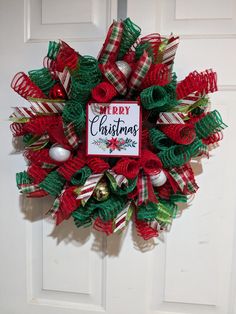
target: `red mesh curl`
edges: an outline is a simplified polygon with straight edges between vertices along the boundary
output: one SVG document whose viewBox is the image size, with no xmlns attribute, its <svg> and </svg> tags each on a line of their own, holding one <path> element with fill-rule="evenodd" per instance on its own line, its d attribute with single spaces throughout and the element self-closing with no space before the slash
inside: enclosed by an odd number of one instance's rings
<svg viewBox="0 0 236 314">
<path fill-rule="evenodd" d="M 177 84 L 177 90 L 176 88 L 177 95 L 177 99 L 182 99 L 195 92 L 200 95 L 203 95 L 217 91 L 217 74 L 211 70 L 206 70 L 206 71 L 198 73 L 199 72 L 195 71 L 191 73 L 183 80 Z"/>
<path fill-rule="evenodd" d="M 92 98 L 98 102 L 105 102 L 103 103 L 110 102 L 117 94 L 117 92 L 113 85 L 107 82 L 102 82 L 92 89 Z"/>
<path fill-rule="evenodd" d="M 44 180 L 45 177 L 47 176 L 48 172 L 37 165 L 35 164 L 31 164 L 28 168 L 27 172 L 30 177 L 32 178 L 34 183 L 37 184 Z"/>
<path fill-rule="evenodd" d="M 71 159 L 63 164 L 62 166 L 58 168 L 58 172 L 68 181 L 70 181 L 74 173 L 85 166 L 85 161 L 79 157 L 74 157 L 76 158 Z"/>
<path fill-rule="evenodd" d="M 109 235 L 113 233 L 113 222 L 112 220 L 108 221 L 102 221 L 100 217 L 97 217 L 93 225 L 93 228 L 97 230 L 98 231 L 106 233 L 106 235 Z"/>
<path fill-rule="evenodd" d="M 153 64 L 144 79 L 141 86 L 141 89 L 144 89 L 149 87 L 155 85 L 163 86 L 169 83 L 170 79 L 170 73 L 168 68 L 167 65 L 163 64 Z"/>
<path fill-rule="evenodd" d="M 10 127 L 12 133 L 14 137 L 22 136 L 26 133 L 27 133 L 24 126 L 26 124 L 22 123 L 19 123 L 15 122 L 11 124 Z"/>
<path fill-rule="evenodd" d="M 144 150 L 142 151 L 141 160 L 141 165 L 146 173 L 150 175 L 153 174 L 154 174 L 160 171 L 160 168 L 162 168 L 162 163 L 161 161 L 155 154 L 148 150 Z"/>
<path fill-rule="evenodd" d="M 18 72 L 14 77 L 11 83 L 11 88 L 21 96 L 26 99 L 30 98 L 28 97 L 37 98 L 47 98 L 39 87 L 33 83 L 30 79 L 25 73 L 21 72 Z"/>
<path fill-rule="evenodd" d="M 154 237 L 158 237 L 158 231 L 152 228 L 146 221 L 142 221 L 137 219 L 136 214 L 135 216 L 135 222 L 137 233 L 140 236 L 145 240 L 148 240 Z"/>
<path fill-rule="evenodd" d="M 171 139 L 175 142 L 179 144 L 188 145 L 192 143 L 196 137 L 196 133 L 193 125 L 191 124 L 173 124 L 169 125 L 166 125 L 160 126 L 161 131 L 163 132 Z"/>
<path fill-rule="evenodd" d="M 55 165 L 60 165 L 61 163 L 51 159 L 49 156 L 49 149 L 47 149 L 46 148 L 38 151 L 28 150 L 24 152 L 25 159 L 26 157 L 31 163 L 35 163 L 35 164 L 40 166 L 44 163 Z"/>
<path fill-rule="evenodd" d="M 223 139 L 223 134 L 222 132 L 218 132 L 216 133 L 215 133 L 204 139 L 202 139 L 202 142 L 207 145 L 214 144 L 218 142 Z"/>
<path fill-rule="evenodd" d="M 56 218 L 56 223 L 57 225 L 61 223 L 63 220 L 68 219 L 71 215 L 72 212 L 78 208 L 80 204 L 80 200 L 77 200 L 74 192 L 75 188 L 76 187 L 72 186 L 64 191 L 60 198 L 60 206 L 58 210 L 55 214 Z"/>
<path fill-rule="evenodd" d="M 87 164 L 92 171 L 92 172 L 96 174 L 97 173 L 102 173 L 110 168 L 109 164 L 102 159 L 100 158 L 95 157 L 93 158 L 89 158 L 87 162 Z"/>
<path fill-rule="evenodd" d="M 57 56 L 56 61 L 56 70 L 62 72 L 65 67 L 67 67 L 71 69 L 75 69 L 78 63 L 79 56 L 77 52 L 67 44 L 66 43 L 62 41 L 61 44 L 60 49 Z"/>
<path fill-rule="evenodd" d="M 113 169 L 117 174 L 121 174 L 125 176 L 125 177 L 129 179 L 133 179 L 138 175 L 139 169 L 139 162 L 133 159 L 127 158 L 123 158 L 119 160 Z"/>
</svg>

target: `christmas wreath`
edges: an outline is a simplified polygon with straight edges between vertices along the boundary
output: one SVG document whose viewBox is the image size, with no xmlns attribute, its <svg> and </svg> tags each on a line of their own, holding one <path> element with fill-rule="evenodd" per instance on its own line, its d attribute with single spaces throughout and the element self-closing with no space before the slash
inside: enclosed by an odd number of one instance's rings
<svg viewBox="0 0 236 314">
<path fill-rule="evenodd" d="M 104 43 L 97 59 L 91 56 L 82 56 L 63 41 L 58 42 L 50 41 L 47 55 L 44 59 L 43 68 L 29 71 L 27 75 L 22 72 L 16 74 L 11 83 L 13 90 L 31 103 L 25 107 L 16 107 L 10 118 L 12 122 L 11 129 L 14 137 L 23 137 L 24 155 L 28 164 L 27 170 L 16 174 L 17 187 L 28 197 L 41 197 L 50 195 L 56 198 L 50 211 L 58 224 L 72 216 L 77 227 L 93 225 L 95 229 L 110 235 L 124 229 L 132 217 L 139 235 L 146 240 L 159 235 L 162 231 L 167 230 L 180 211 L 177 203 L 182 202 L 186 203 L 189 195 L 196 193 L 198 188 L 190 162 L 192 158 L 204 156 L 208 157 L 208 147 L 222 139 L 222 131 L 226 126 L 217 110 L 209 111 L 209 101 L 207 94 L 217 91 L 216 73 L 211 70 L 200 72 L 194 71 L 181 81 L 177 81 L 176 74 L 172 71 L 174 59 L 180 39 L 171 34 L 168 38 L 153 34 L 140 38 L 141 29 L 128 18 L 123 21 L 114 21 L 109 29 Z"/>
</svg>

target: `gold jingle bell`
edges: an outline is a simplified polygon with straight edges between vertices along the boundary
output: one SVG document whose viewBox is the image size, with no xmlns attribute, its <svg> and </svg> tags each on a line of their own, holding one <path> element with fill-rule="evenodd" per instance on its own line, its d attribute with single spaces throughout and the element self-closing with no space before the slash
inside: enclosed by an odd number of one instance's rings
<svg viewBox="0 0 236 314">
<path fill-rule="evenodd" d="M 103 178 L 97 185 L 93 193 L 93 197 L 98 201 L 100 202 L 104 201 L 108 199 L 110 194 L 109 189 L 107 183 Z"/>
</svg>

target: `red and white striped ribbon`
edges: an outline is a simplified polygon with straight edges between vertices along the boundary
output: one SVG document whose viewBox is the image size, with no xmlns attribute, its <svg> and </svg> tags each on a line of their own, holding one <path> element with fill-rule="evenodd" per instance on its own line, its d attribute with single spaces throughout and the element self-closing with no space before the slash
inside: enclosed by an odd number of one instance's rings
<svg viewBox="0 0 236 314">
<path fill-rule="evenodd" d="M 128 183 L 128 181 L 126 177 L 122 175 L 117 174 L 112 170 L 107 170 L 108 173 L 112 175 L 116 182 L 119 187 L 121 187 L 122 183 L 123 184 L 127 185 Z"/>
<path fill-rule="evenodd" d="M 196 92 L 189 94 L 188 96 L 180 100 L 180 104 L 178 105 L 183 106 L 192 105 L 196 102 L 201 98 L 201 96 L 196 94 Z"/>
<path fill-rule="evenodd" d="M 104 174 L 102 173 L 98 174 L 96 174 L 90 175 L 88 179 L 86 180 L 85 184 L 81 187 L 79 191 L 79 196 L 78 194 L 77 199 L 81 199 L 82 200 L 84 204 L 88 201 L 91 196 L 92 196 L 93 192 L 101 178 L 102 178 Z"/>
<path fill-rule="evenodd" d="M 183 114 L 182 113 L 174 112 L 161 112 L 157 121 L 156 124 L 183 124 L 185 123 L 182 118 L 183 116 Z"/>
<path fill-rule="evenodd" d="M 57 72 L 58 77 L 61 83 L 65 90 L 67 95 L 70 93 L 71 87 L 71 76 L 69 71 L 68 68 L 64 68 L 63 72 Z"/>
<path fill-rule="evenodd" d="M 31 107 L 30 108 L 34 113 L 39 114 L 56 114 L 61 113 L 65 105 L 65 103 L 61 102 L 43 102 L 35 100 L 36 101 L 31 100 L 30 103 L 31 103 Z"/>
<path fill-rule="evenodd" d="M 11 114 L 9 118 L 11 119 L 12 118 L 18 118 L 16 119 L 25 118 L 31 118 L 35 116 L 35 114 L 30 108 L 24 107 L 12 107 L 15 109 L 13 113 Z"/>
<path fill-rule="evenodd" d="M 167 65 L 169 69 L 171 67 L 174 61 L 175 56 L 179 42 L 179 37 L 174 37 L 173 34 L 171 34 L 167 44 L 165 50 L 163 54 L 163 59 L 162 63 Z"/>
<path fill-rule="evenodd" d="M 118 215 L 115 219 L 114 222 L 114 228 L 113 232 L 116 233 L 118 231 L 120 231 L 125 228 L 128 222 L 131 215 L 130 213 L 131 207 L 131 201 L 129 201 L 125 206 L 125 207 Z"/>
</svg>

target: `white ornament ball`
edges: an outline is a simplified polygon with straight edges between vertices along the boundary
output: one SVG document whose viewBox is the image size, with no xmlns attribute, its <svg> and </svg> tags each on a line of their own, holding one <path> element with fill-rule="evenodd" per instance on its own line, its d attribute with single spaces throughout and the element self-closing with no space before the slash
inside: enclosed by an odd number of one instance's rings
<svg viewBox="0 0 236 314">
<path fill-rule="evenodd" d="M 60 145 L 58 144 L 54 144 L 49 150 L 49 154 L 50 158 L 56 161 L 61 162 L 68 160 L 71 154 L 70 150 L 68 150 L 64 148 Z"/>
<path fill-rule="evenodd" d="M 130 75 L 132 70 L 130 66 L 127 62 L 123 61 L 116 61 L 116 64 L 119 69 L 124 75 L 127 79 Z"/>
<path fill-rule="evenodd" d="M 150 178 L 153 186 L 157 187 L 161 186 L 165 184 L 167 180 L 167 178 L 164 172 L 161 170 L 160 172 L 154 175 L 151 175 Z"/>
</svg>

